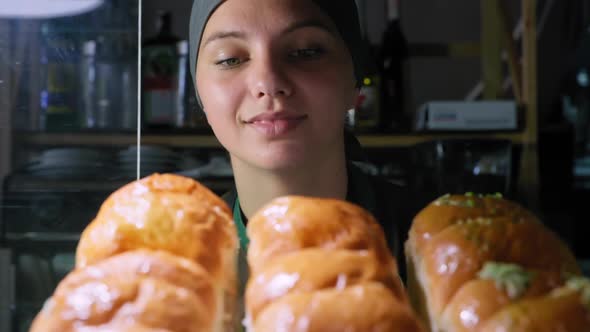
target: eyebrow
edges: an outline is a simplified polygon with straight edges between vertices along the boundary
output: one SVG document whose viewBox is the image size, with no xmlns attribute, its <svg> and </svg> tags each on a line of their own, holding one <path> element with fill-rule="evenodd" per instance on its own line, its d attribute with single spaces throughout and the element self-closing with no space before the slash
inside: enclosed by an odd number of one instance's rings
<svg viewBox="0 0 590 332">
<path fill-rule="evenodd" d="M 299 29 L 309 27 L 313 27 L 318 28 L 327 32 L 333 35 L 336 35 L 335 31 L 327 25 L 321 21 L 316 19 L 305 19 L 307 20 L 298 21 L 284 29 L 280 34 L 283 35 L 290 33 Z M 227 38 L 246 39 L 246 34 L 241 31 L 220 31 L 214 33 L 207 38 L 202 44 L 203 48 L 213 41 Z"/>
<path fill-rule="evenodd" d="M 285 34 L 290 33 L 298 29 L 309 27 L 313 27 L 321 29 L 331 34 L 335 34 L 335 31 L 323 22 L 317 19 L 308 19 L 296 22 L 288 27 L 282 31 L 282 34 Z"/>
<path fill-rule="evenodd" d="M 224 39 L 226 38 L 230 38 L 245 39 L 246 37 L 245 33 L 236 31 L 221 31 L 211 34 L 202 44 L 202 48 L 204 48 L 210 43 L 216 40 Z"/>
</svg>

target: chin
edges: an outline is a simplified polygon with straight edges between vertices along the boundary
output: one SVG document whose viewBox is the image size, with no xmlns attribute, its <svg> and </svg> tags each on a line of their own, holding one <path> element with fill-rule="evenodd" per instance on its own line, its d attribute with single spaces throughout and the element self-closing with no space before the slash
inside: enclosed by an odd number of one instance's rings
<svg viewBox="0 0 590 332">
<path fill-rule="evenodd" d="M 302 138 L 294 140 L 286 140 L 263 143 L 252 141 L 245 141 L 238 145 L 224 145 L 233 157 L 237 158 L 243 163 L 262 170 L 278 172 L 282 171 L 297 170 L 303 168 L 309 168 L 315 166 L 320 161 L 333 153 L 332 144 L 326 144 L 325 141 L 317 140 L 314 144 Z"/>
<path fill-rule="evenodd" d="M 263 169 L 269 171 L 274 171 L 278 172 L 282 171 L 293 170 L 301 168 L 310 162 L 306 162 L 305 158 L 299 158 L 292 156 L 269 156 L 269 158 L 263 158 L 251 161 L 250 163 L 258 168 Z"/>
<path fill-rule="evenodd" d="M 244 156 L 243 160 L 257 168 L 269 171 L 281 171 L 298 169 L 316 160 L 310 156 L 304 149 L 298 148 L 284 148 L 277 149 L 275 145 L 275 148 L 266 148 L 261 153 L 258 151 L 251 153 L 247 156 Z"/>
</svg>

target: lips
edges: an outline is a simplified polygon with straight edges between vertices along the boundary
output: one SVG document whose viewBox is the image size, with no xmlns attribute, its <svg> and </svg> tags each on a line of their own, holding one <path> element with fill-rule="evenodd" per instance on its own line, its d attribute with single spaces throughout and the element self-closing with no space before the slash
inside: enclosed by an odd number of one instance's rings
<svg viewBox="0 0 590 332">
<path fill-rule="evenodd" d="M 264 112 L 244 122 L 249 126 L 250 126 L 263 135 L 270 138 L 285 135 L 299 126 L 307 117 L 307 115 L 295 114 L 284 112 Z"/>
<path fill-rule="evenodd" d="M 295 120 L 302 119 L 307 117 L 306 115 L 290 113 L 288 112 L 280 112 L 274 111 L 272 112 L 265 112 L 258 115 L 254 117 L 249 120 L 245 121 L 247 123 L 251 123 L 263 121 L 289 120 Z"/>
</svg>

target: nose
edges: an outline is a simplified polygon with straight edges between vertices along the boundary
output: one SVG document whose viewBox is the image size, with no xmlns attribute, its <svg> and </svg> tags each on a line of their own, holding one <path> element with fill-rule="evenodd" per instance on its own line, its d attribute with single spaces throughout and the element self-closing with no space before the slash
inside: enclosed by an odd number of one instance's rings
<svg viewBox="0 0 590 332">
<path fill-rule="evenodd" d="M 293 89 L 286 72 L 286 68 L 278 61 L 274 59 L 269 55 L 259 58 L 258 61 L 253 61 L 251 68 L 251 94 L 257 99 L 262 99 L 266 97 L 275 98 L 291 96 Z"/>
</svg>

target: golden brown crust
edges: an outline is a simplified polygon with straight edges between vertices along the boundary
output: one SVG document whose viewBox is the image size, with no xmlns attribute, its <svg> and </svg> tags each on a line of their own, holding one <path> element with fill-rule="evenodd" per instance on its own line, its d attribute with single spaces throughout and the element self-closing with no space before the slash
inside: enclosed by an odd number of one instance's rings
<svg viewBox="0 0 590 332">
<path fill-rule="evenodd" d="M 84 230 L 76 252 L 76 268 L 60 283 L 42 311 L 35 318 L 32 331 L 128 332 L 217 331 L 231 326 L 236 321 L 235 308 L 237 280 L 237 232 L 228 207 L 223 200 L 198 182 L 188 178 L 171 174 L 155 174 L 126 185 L 109 196 L 102 205 L 96 217 Z"/>
<path fill-rule="evenodd" d="M 490 318 L 485 322 L 479 332 L 488 332 L 503 331 L 510 332 L 514 331 L 523 332 L 567 332 L 590 331 L 590 312 L 589 308 L 583 305 L 580 292 L 559 289 L 546 296 L 523 300 L 505 307 Z"/>
<path fill-rule="evenodd" d="M 256 272 L 260 267 L 276 257 L 292 252 L 307 248 L 366 250 L 373 250 L 381 262 L 390 266 L 393 272 L 397 273 L 397 267 L 390 253 L 382 230 L 372 215 L 360 207 L 341 200 L 318 198 L 311 198 L 295 196 L 277 198 L 259 210 L 248 222 L 248 234 L 250 241 L 248 252 L 248 260 L 252 273 Z"/>
<path fill-rule="evenodd" d="M 508 291 L 498 285 L 496 281 L 488 279 L 474 279 L 464 284 L 454 296 L 446 308 L 443 315 L 443 326 L 447 326 L 451 330 L 457 332 L 464 332 L 475 331 L 490 317 L 504 307 L 510 304 L 520 300 L 544 295 L 553 289 L 562 285 L 564 281 L 562 273 L 552 271 L 530 270 L 531 276 L 530 284 L 526 288 L 525 292 L 517 297 L 511 297 Z"/>
<path fill-rule="evenodd" d="M 429 204 L 416 215 L 413 221 L 411 229 L 409 233 L 409 237 L 415 244 L 417 251 L 421 251 L 422 246 L 430 239 L 449 226 L 459 222 L 480 217 L 506 218 L 516 222 L 525 221 L 534 221 L 539 222 L 537 218 L 530 212 L 517 203 L 502 198 L 496 195 L 445 195 Z"/>
<path fill-rule="evenodd" d="M 248 252 L 248 261 L 251 271 L 246 293 L 247 325 L 257 332 L 274 331 L 294 332 L 333 331 L 384 331 L 423 331 L 412 310 L 398 275 L 397 265 L 387 246 L 382 229 L 373 217 L 362 208 L 345 201 L 295 196 L 289 196 L 276 199 L 260 209 L 248 223 L 248 233 L 251 242 Z"/>
<path fill-rule="evenodd" d="M 430 283 L 428 291 L 434 314 L 439 315 L 455 293 L 467 282 L 475 278 L 477 273 L 487 261 L 498 261 L 519 264 L 526 268 L 549 270 L 559 272 L 566 271 L 572 273 L 578 273 L 577 263 L 574 256 L 557 237 L 540 223 L 527 221 L 515 222 L 511 219 L 501 218 L 481 218 L 461 223 L 457 223 L 448 227 L 429 240 L 424 247 L 422 260 L 425 273 L 428 277 Z"/>
<path fill-rule="evenodd" d="M 408 332 L 423 331 L 409 307 L 399 302 L 389 289 L 379 283 L 369 282 L 339 290 L 335 289 L 330 289 L 307 293 L 298 293 L 285 296 L 271 304 L 262 311 L 254 324 L 254 332 L 273 332 L 277 331 L 288 332 L 339 332 L 343 331 L 358 332 L 386 332 L 403 331 Z"/>
<path fill-rule="evenodd" d="M 412 302 L 433 330 L 467 331 L 503 306 L 513 302 L 508 300 L 505 295 L 496 292 L 489 281 L 478 280 L 478 273 L 486 262 L 492 261 L 517 264 L 526 269 L 539 270 L 557 277 L 532 290 L 532 294 L 540 294 L 556 286 L 557 281 L 565 275 L 580 273 L 575 257 L 566 245 L 550 230 L 543 225 L 533 214 L 514 202 L 492 195 L 446 195 L 428 205 L 415 218 L 405 247 L 410 274 L 414 277 L 410 288 Z"/>
<path fill-rule="evenodd" d="M 259 312 L 266 306 L 277 299 L 290 294 L 308 293 L 325 289 L 343 289 L 347 287 L 368 282 L 379 282 L 389 289 L 400 302 L 409 304 L 400 279 L 382 266 L 372 252 L 362 251 L 313 249 L 306 249 L 279 257 L 268 264 L 249 280 L 245 298 L 249 316 L 255 321 Z"/>
<path fill-rule="evenodd" d="M 226 286 L 228 291 L 235 291 L 235 260 L 238 244 L 236 230 L 232 220 L 230 211 L 225 202 L 201 184 L 189 178 L 168 174 L 156 174 L 129 184 L 116 191 L 103 203 L 96 217 L 82 234 L 76 255 L 76 267 L 83 267 L 116 254 L 130 250 L 141 248 L 164 250 L 176 255 L 190 259 L 202 266 L 216 279 L 227 281 Z"/>
<path fill-rule="evenodd" d="M 94 265 L 74 270 L 61 282 L 33 323 L 31 331 L 64 332 L 70 331 L 103 330 L 147 331 L 167 330 L 179 332 L 204 331 L 212 328 L 220 305 L 218 302 L 220 289 L 215 289 L 215 284 L 205 270 L 189 260 L 160 251 L 137 250 L 124 253 L 102 260 Z"/>
</svg>

